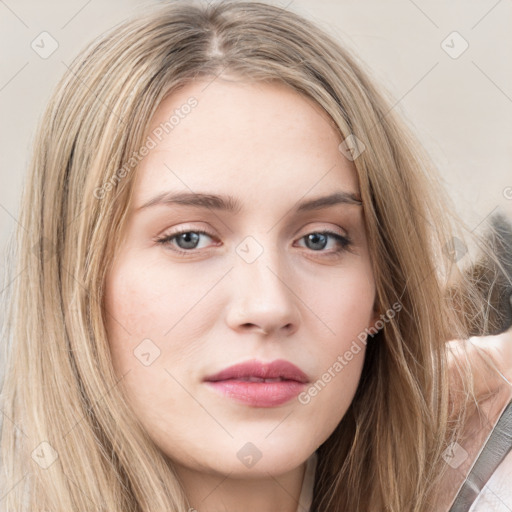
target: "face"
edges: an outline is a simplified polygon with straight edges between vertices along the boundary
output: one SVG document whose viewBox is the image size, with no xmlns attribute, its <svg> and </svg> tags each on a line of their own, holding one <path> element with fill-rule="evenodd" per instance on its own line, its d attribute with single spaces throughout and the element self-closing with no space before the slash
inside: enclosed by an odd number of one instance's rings
<svg viewBox="0 0 512 512">
<path fill-rule="evenodd" d="M 195 82 L 168 96 L 156 111 L 149 133 L 155 144 L 138 167 L 129 216 L 106 283 L 107 330 L 115 370 L 119 376 L 134 412 L 158 447 L 178 466 L 189 470 L 246 476 L 285 472 L 303 463 L 330 435 L 344 415 L 355 394 L 363 365 L 364 347 L 352 350 L 359 334 L 375 322 L 375 286 L 364 226 L 363 207 L 349 198 L 360 193 L 355 169 L 337 148 L 342 140 L 326 113 L 312 101 L 282 84 L 244 83 L 217 78 L 205 89 L 207 82 Z M 299 368 L 309 383 L 301 384 L 289 377 L 280 383 L 247 382 L 247 377 L 212 384 L 204 380 L 232 365 L 255 360 L 263 364 L 283 359 Z M 173 202 L 177 194 L 207 194 L 225 199 L 186 196 Z M 339 192 L 337 201 L 310 203 Z M 161 128 L 176 113 L 172 129 Z"/>
</svg>

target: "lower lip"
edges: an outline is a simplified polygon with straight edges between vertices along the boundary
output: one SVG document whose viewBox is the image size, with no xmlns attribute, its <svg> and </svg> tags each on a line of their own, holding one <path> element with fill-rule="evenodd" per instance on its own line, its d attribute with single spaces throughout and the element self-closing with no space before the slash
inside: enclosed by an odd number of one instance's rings
<svg viewBox="0 0 512 512">
<path fill-rule="evenodd" d="M 290 380 L 286 380 L 278 382 L 253 382 L 234 380 L 226 380 L 222 381 L 207 381 L 207 384 L 216 390 L 239 402 L 258 407 L 274 407 L 286 403 L 298 395 L 304 388 L 306 384 Z"/>
</svg>

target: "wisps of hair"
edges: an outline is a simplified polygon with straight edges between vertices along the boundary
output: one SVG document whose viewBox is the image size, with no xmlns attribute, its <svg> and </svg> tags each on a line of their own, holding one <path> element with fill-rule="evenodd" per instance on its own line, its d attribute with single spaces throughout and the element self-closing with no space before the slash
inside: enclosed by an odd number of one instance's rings
<svg viewBox="0 0 512 512">
<path fill-rule="evenodd" d="M 187 512 L 190 507 L 168 459 L 158 450 L 131 411 L 111 364 L 103 304 L 103 286 L 130 202 L 136 167 L 125 166 L 144 142 L 152 116 L 163 98 L 192 80 L 225 74 L 249 81 L 280 81 L 324 107 L 343 138 L 353 134 L 367 147 L 354 162 L 358 174 L 381 311 L 399 302 L 403 309 L 368 344 L 364 369 L 356 397 L 340 424 L 320 448 L 313 508 L 322 512 L 361 511 L 416 512 L 434 510 L 431 493 L 447 466 L 440 456 L 464 417 L 464 407 L 450 412 L 445 341 L 500 324 L 485 312 L 487 286 L 494 290 L 494 271 L 487 262 L 474 276 L 458 274 L 455 286 L 445 278 L 457 268 L 445 247 L 455 239 L 464 240 L 455 211 L 438 184 L 433 164 L 393 108 L 392 98 L 373 83 L 368 70 L 333 37 L 292 11 L 257 2 L 213 2 L 171 1 L 142 12 L 99 37 L 80 53 L 59 83 L 40 122 L 22 202 L 6 335 L 3 339 L 6 367 L 1 398 L 2 413 L 0 506 L 7 511 Z"/>
</svg>

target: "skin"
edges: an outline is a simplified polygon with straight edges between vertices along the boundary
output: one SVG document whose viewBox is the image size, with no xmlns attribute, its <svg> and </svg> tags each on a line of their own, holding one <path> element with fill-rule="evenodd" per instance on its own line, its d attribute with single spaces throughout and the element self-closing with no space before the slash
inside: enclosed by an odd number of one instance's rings
<svg viewBox="0 0 512 512">
<path fill-rule="evenodd" d="M 199 104 L 145 157 L 138 168 L 131 207 L 123 236 L 107 278 L 105 304 L 110 315 L 107 327 L 113 362 L 134 412 L 157 446 L 173 462 L 192 507 L 202 512 L 239 511 L 296 512 L 307 458 L 331 435 L 351 403 L 360 378 L 365 346 L 307 405 L 293 399 L 280 406 L 265 408 L 239 403 L 210 389 L 202 379 L 234 364 L 256 358 L 264 362 L 283 358 L 302 368 L 313 384 L 347 351 L 357 336 L 380 317 L 374 309 L 375 287 L 361 204 L 340 204 L 294 215 L 295 203 L 340 191 L 360 193 L 354 164 L 337 149 L 342 139 L 327 114 L 315 103 L 282 84 L 258 84 L 218 78 L 205 88 L 208 82 L 194 82 L 164 99 L 154 116 L 150 131 L 166 120 L 193 95 Z M 237 213 L 185 205 L 158 204 L 140 209 L 151 198 L 168 191 L 233 195 L 243 208 Z M 352 246 L 334 255 L 339 245 L 334 237 L 308 244 L 307 235 L 327 229 L 351 238 Z M 200 235 L 196 246 L 179 240 L 157 243 L 157 238 L 179 231 L 193 232 L 205 228 L 210 235 Z M 244 465 L 236 455 L 248 441 L 257 447 L 262 456 L 251 468 Z M 159 350 L 159 356 L 146 367 L 133 353 L 145 338 L 149 353 Z M 263 252 L 250 264 L 237 251 L 250 236 L 249 254 L 255 255 L 259 244 Z M 172 249 L 191 252 L 181 256 Z"/>
<path fill-rule="evenodd" d="M 461 433 L 459 444 L 465 452 L 465 459 L 456 468 L 449 467 L 437 491 L 437 505 L 435 509 L 448 511 L 459 489 L 486 441 L 508 403 L 512 400 L 512 326 L 507 331 L 495 336 L 473 337 L 467 340 L 453 340 L 448 343 L 448 351 L 453 399 L 452 406 L 456 409 L 465 397 L 466 389 L 461 379 L 461 369 L 469 365 L 474 378 L 474 394 L 479 397 L 478 409 L 471 403 L 468 412 L 468 419 Z M 512 473 L 512 457 L 510 452 L 490 478 L 483 491 L 483 496 L 488 496 L 497 503 L 512 505 L 512 492 L 509 484 Z M 495 509 L 481 497 L 482 502 L 475 508 L 473 512 L 485 512 Z"/>
</svg>

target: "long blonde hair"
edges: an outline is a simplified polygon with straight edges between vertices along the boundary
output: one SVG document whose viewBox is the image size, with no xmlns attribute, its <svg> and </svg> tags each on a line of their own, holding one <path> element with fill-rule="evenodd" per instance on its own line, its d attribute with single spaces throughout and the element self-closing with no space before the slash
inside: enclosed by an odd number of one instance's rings
<svg viewBox="0 0 512 512">
<path fill-rule="evenodd" d="M 280 81 L 317 102 L 329 114 L 343 138 L 354 135 L 366 148 L 353 162 L 357 170 L 377 288 L 377 300 L 382 312 L 399 301 L 402 310 L 368 343 L 364 368 L 356 397 L 338 427 L 319 449 L 313 509 L 324 511 L 431 511 L 431 494 L 445 464 L 440 456 L 463 418 L 451 423 L 444 342 L 467 333 L 460 312 L 451 308 L 445 278 L 453 273 L 453 259 L 447 258 L 446 246 L 455 240 L 456 219 L 429 160 L 405 123 L 396 116 L 391 97 L 375 86 L 363 64 L 312 23 L 287 10 L 257 2 L 219 2 L 208 5 L 176 0 L 150 9 L 113 28 L 82 51 L 57 86 L 40 123 L 21 208 L 17 258 L 4 348 L 7 361 L 1 399 L 4 416 L 1 439 L 2 473 L 1 505 L 8 511 L 188 511 L 188 504 L 171 463 L 157 448 L 130 411 L 112 367 L 102 304 L 104 283 L 130 203 L 137 151 L 145 142 L 150 119 L 164 97 L 198 77 L 214 77 L 223 72 L 251 81 Z"/>
</svg>

